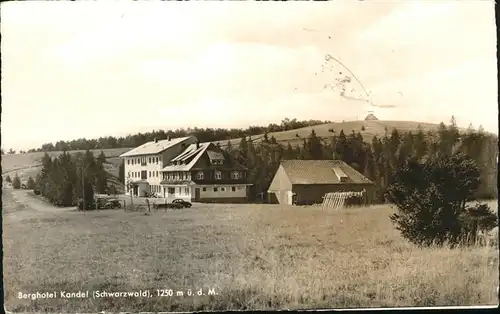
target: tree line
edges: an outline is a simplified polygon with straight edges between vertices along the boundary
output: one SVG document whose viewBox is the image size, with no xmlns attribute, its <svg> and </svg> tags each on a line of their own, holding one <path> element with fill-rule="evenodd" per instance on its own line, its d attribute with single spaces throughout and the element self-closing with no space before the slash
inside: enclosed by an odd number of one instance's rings
<svg viewBox="0 0 500 314">
<path fill-rule="evenodd" d="M 88 139 L 82 138 L 69 141 L 58 141 L 55 143 L 49 143 L 43 144 L 40 148 L 27 150 L 29 152 L 63 151 L 80 150 L 124 148 L 136 147 L 155 139 L 161 140 L 170 137 L 174 138 L 178 137 L 195 136 L 202 142 L 212 142 L 257 135 L 267 132 L 275 132 L 284 131 L 328 123 L 332 121 L 310 120 L 300 121 L 296 119 L 291 119 L 285 118 L 280 124 L 272 123 L 267 126 L 251 126 L 247 128 L 233 128 L 229 129 L 221 128 L 193 128 L 170 130 L 153 130 L 152 132 L 138 133 L 122 137 L 115 137 L 111 136 L 94 139 Z"/>
<path fill-rule="evenodd" d="M 103 194 L 109 192 L 107 181 L 108 175 L 104 167 L 106 160 L 104 153 L 101 151 L 100 155 L 95 159 L 93 153 L 87 150 L 85 153 L 71 154 L 67 152 L 63 152 L 57 158 L 52 158 L 46 153 L 42 159 L 42 168 L 35 181 L 37 191 L 53 204 L 57 206 L 73 206 L 77 205 L 84 195 L 86 204 L 91 204 L 95 193 L 99 193 Z"/>
<path fill-rule="evenodd" d="M 333 133 L 329 139 L 318 137 L 313 129 L 308 138 L 304 138 L 301 145 L 279 144 L 274 137 L 264 136 L 263 140 L 257 143 L 244 136 L 237 147 L 233 147 L 230 142 L 219 146 L 224 149 L 249 170 L 249 179 L 253 186 L 252 196 L 264 198 L 268 188 L 279 166 L 281 160 L 294 159 L 338 159 L 342 160 L 373 181 L 376 187 L 377 200 L 383 202 L 387 187 L 392 183 L 396 170 L 400 169 L 408 159 L 413 158 L 423 160 L 442 155 L 447 156 L 462 152 L 475 161 L 479 168 L 482 177 L 480 184 L 485 185 L 484 178 L 489 170 L 490 164 L 484 162 L 484 155 L 488 153 L 485 148 L 491 136 L 486 134 L 481 128 L 474 130 L 471 125 L 465 134 L 460 134 L 453 117 L 448 126 L 443 123 L 439 125 L 438 129 L 425 132 L 419 126 L 416 131 L 401 132 L 394 128 L 390 133 L 386 128 L 385 134 L 380 137 L 374 136 L 370 143 L 366 142 L 360 132 L 353 131 L 346 135 L 342 129 L 339 134 Z M 488 152 L 493 155 L 487 158 L 495 158 L 496 152 Z M 496 195 L 481 195 L 481 197 L 496 197 Z"/>
</svg>

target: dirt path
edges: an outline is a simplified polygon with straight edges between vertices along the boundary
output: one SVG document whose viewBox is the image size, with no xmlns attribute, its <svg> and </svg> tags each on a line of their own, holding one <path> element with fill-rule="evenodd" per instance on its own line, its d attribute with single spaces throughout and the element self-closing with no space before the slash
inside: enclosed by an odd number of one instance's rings
<svg viewBox="0 0 500 314">
<path fill-rule="evenodd" d="M 2 211 L 3 217 L 5 222 L 15 222 L 33 218 L 38 218 L 49 215 L 56 215 L 61 213 L 74 210 L 76 209 L 71 207 L 65 208 L 58 208 L 38 197 L 32 191 L 22 190 L 15 190 L 6 188 L 2 188 L 2 200 L 3 206 Z"/>
</svg>

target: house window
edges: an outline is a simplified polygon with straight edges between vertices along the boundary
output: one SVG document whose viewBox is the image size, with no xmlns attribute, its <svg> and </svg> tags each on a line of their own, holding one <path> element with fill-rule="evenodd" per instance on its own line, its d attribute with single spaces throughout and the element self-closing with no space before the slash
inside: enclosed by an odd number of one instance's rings
<svg viewBox="0 0 500 314">
<path fill-rule="evenodd" d="M 236 187 L 233 186 L 232 188 L 232 192 L 235 192 L 236 191 Z"/>
<path fill-rule="evenodd" d="M 206 191 L 206 187 L 204 187 L 201 189 L 205 192 Z"/>
<path fill-rule="evenodd" d="M 240 173 L 238 171 L 234 171 L 232 174 L 232 178 L 235 180 L 238 180 L 240 177 Z"/>
<path fill-rule="evenodd" d="M 149 177 L 151 177 L 151 171 L 149 171 Z"/>
<path fill-rule="evenodd" d="M 197 173 L 196 178 L 199 180 L 203 180 L 204 176 L 203 171 L 202 173 L 201 171 Z"/>
<path fill-rule="evenodd" d="M 213 189 L 214 192 L 217 192 L 218 190 L 217 186 L 216 188 L 215 186 Z"/>
<path fill-rule="evenodd" d="M 141 179 L 145 180 L 146 178 L 147 180 L 147 171 L 141 171 Z"/>
<path fill-rule="evenodd" d="M 130 165 L 130 161 L 131 160 L 127 159 L 127 164 Z"/>
<path fill-rule="evenodd" d="M 159 157 L 156 157 L 156 162 L 158 165 L 159 159 Z"/>
<path fill-rule="evenodd" d="M 158 177 L 159 176 L 159 172 L 157 170 L 156 172 L 156 176 Z"/>
<path fill-rule="evenodd" d="M 220 171 L 216 171 L 215 174 L 215 179 L 219 180 L 222 179 L 222 173 Z"/>
<path fill-rule="evenodd" d="M 227 190 L 226 189 L 225 187 L 221 187 L 221 191 L 223 192 Z"/>
</svg>

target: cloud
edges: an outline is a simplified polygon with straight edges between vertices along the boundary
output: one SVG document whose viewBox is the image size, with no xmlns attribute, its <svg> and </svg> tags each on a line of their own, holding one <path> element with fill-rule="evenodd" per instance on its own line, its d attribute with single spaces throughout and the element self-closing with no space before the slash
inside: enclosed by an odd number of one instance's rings
<svg viewBox="0 0 500 314">
<path fill-rule="evenodd" d="M 119 133 L 160 126 L 164 128 L 194 125 L 214 126 L 259 124 L 279 121 L 285 116 L 307 119 L 312 118 L 347 120 L 363 116 L 369 108 L 362 102 L 349 101 L 323 86 L 334 81 L 333 73 L 319 73 L 327 52 L 338 58 L 356 74 L 378 103 L 395 103 L 398 108 L 375 111 L 379 118 L 437 121 L 453 112 L 483 124 L 498 120 L 491 113 L 496 102 L 496 73 L 492 64 L 496 59 L 495 32 L 492 4 L 483 1 L 426 3 L 422 2 L 360 2 L 334 1 L 314 4 L 301 2 L 290 3 L 286 6 L 276 3 L 227 2 L 104 3 L 9 3 L 2 5 L 2 87 L 5 140 L 16 144 L 21 137 L 15 129 L 29 130 L 52 140 L 62 135 L 87 136 L 101 132 Z M 61 122 L 48 126 L 37 118 L 41 111 L 54 111 Z M 95 119 L 97 111 L 102 127 L 89 130 L 82 121 Z M 345 71 L 337 63 L 334 70 Z"/>
</svg>

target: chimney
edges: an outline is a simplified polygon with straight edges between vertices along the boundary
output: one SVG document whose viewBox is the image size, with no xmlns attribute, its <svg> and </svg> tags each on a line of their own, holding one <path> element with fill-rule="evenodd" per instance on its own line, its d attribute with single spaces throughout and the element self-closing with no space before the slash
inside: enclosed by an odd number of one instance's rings
<svg viewBox="0 0 500 314">
<path fill-rule="evenodd" d="M 154 141 L 154 143 L 158 143 L 158 140 L 155 136 Z"/>
<path fill-rule="evenodd" d="M 171 137 L 170 134 L 167 138 L 168 141 L 171 141 Z"/>
</svg>

